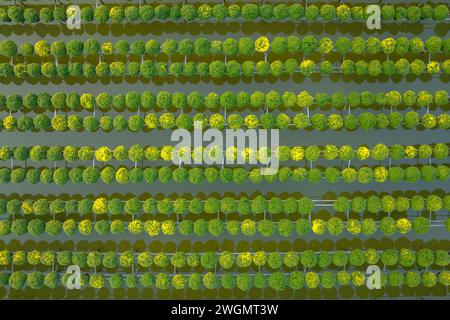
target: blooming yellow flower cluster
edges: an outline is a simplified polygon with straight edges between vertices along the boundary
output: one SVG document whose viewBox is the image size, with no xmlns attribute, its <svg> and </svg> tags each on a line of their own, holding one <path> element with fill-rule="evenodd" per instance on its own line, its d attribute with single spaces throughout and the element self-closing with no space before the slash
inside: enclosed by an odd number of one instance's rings
<svg viewBox="0 0 450 320">
<path fill-rule="evenodd" d="M 431 61 L 427 66 L 427 72 L 431 74 L 435 74 L 440 72 L 440 66 L 439 62 L 435 61 Z"/>
<path fill-rule="evenodd" d="M 0 251 L 0 265 L 9 265 L 10 263 L 10 255 L 9 257 L 6 253 L 6 251 Z"/>
<path fill-rule="evenodd" d="M 405 150 L 405 157 L 411 159 L 415 158 L 417 154 L 417 150 L 416 147 L 412 146 L 406 146 L 404 150 Z"/>
<path fill-rule="evenodd" d="M 16 125 L 16 121 L 14 117 L 12 116 L 8 116 L 4 118 L 3 124 L 4 128 L 8 131 L 10 131 L 14 130 Z"/>
<path fill-rule="evenodd" d="M 91 276 L 90 279 L 90 285 L 94 288 L 99 289 L 103 287 L 104 285 L 104 278 L 99 274 L 98 276 L 96 275 Z"/>
<path fill-rule="evenodd" d="M 352 283 L 357 286 L 363 286 L 366 280 L 365 276 L 362 272 L 358 271 L 354 271 L 356 272 L 352 272 Z"/>
<path fill-rule="evenodd" d="M 314 219 L 312 223 L 312 228 L 311 228 L 314 233 L 320 235 L 325 233 L 326 229 L 326 223 L 324 220 L 318 219 Z"/>
<path fill-rule="evenodd" d="M 398 230 L 401 234 L 405 234 L 409 232 L 412 228 L 412 225 L 410 221 L 406 218 L 401 218 L 396 221 L 397 228 Z"/>
<path fill-rule="evenodd" d="M 252 114 L 245 116 L 244 122 L 248 129 L 254 129 L 258 127 L 259 123 L 258 117 L 256 115 Z"/>
<path fill-rule="evenodd" d="M 169 161 L 173 158 L 172 157 L 173 146 L 163 146 L 160 154 L 161 158 L 165 161 Z"/>
<path fill-rule="evenodd" d="M 358 220 L 352 219 L 351 218 L 348 222 L 347 229 L 351 234 L 355 235 L 360 233 L 361 231 L 361 225 Z"/>
<path fill-rule="evenodd" d="M 110 161 L 112 157 L 112 153 L 110 149 L 108 147 L 104 146 L 102 146 L 95 151 L 95 156 L 97 161 L 102 162 L 106 162 Z"/>
<path fill-rule="evenodd" d="M 365 160 L 369 158 L 371 153 L 369 148 L 368 148 L 364 146 L 361 146 L 357 148 L 356 154 L 359 160 Z"/>
<path fill-rule="evenodd" d="M 262 53 L 266 52 L 269 48 L 270 46 L 270 42 L 268 38 L 264 36 L 261 36 L 255 40 L 255 50 L 258 52 Z"/>
<path fill-rule="evenodd" d="M 94 201 L 93 206 L 93 212 L 97 214 L 105 214 L 107 211 L 107 199 L 105 198 L 98 198 Z"/>
<path fill-rule="evenodd" d="M 103 54 L 108 55 L 112 54 L 114 49 L 113 46 L 114 45 L 110 42 L 106 42 L 101 45 L 101 50 Z"/>
<path fill-rule="evenodd" d="M 118 183 L 124 184 L 128 183 L 129 177 L 128 173 L 128 169 L 124 168 L 120 168 L 116 171 L 115 176 L 115 177 Z"/>
<path fill-rule="evenodd" d="M 239 255 L 238 258 L 240 261 L 241 265 L 251 265 L 251 264 L 253 260 L 252 256 L 250 252 L 246 252 L 244 253 Z"/>
<path fill-rule="evenodd" d="M 374 175 L 375 181 L 382 183 L 383 182 L 387 180 L 389 172 L 388 171 L 385 167 L 381 166 L 382 167 L 376 167 L 374 170 Z"/>
<path fill-rule="evenodd" d="M 24 201 L 22 204 L 21 209 L 24 214 L 32 214 L 34 212 L 32 203 L 27 201 Z"/>
<path fill-rule="evenodd" d="M 295 161 L 299 161 L 304 159 L 305 153 L 303 148 L 299 146 L 296 146 L 291 149 L 291 159 Z"/>
</svg>

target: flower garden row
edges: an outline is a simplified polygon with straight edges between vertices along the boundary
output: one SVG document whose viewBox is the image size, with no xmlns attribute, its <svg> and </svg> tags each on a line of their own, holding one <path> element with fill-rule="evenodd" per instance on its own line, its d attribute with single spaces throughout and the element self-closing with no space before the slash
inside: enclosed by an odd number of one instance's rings
<svg viewBox="0 0 450 320">
<path fill-rule="evenodd" d="M 305 60 L 299 61 L 294 58 L 290 58 L 285 61 L 277 60 L 270 63 L 263 60 L 257 62 L 248 60 L 241 63 L 235 60 L 225 62 L 217 60 L 209 63 L 205 62 L 175 62 L 171 63 L 146 60 L 142 63 L 136 62 L 125 63 L 121 61 L 116 61 L 109 63 L 103 61 L 97 64 L 85 63 L 79 63 L 57 64 L 53 62 L 33 63 L 18 63 L 14 65 L 7 63 L 0 63 L 0 78 L 7 79 L 36 79 L 42 77 L 49 79 L 61 79 L 71 77 L 84 80 L 105 79 L 120 79 L 124 77 L 150 79 L 158 78 L 181 77 L 193 78 L 198 77 L 208 77 L 213 79 L 240 78 L 252 78 L 256 76 L 266 77 L 271 76 L 278 78 L 284 76 L 291 76 L 295 74 L 300 74 L 304 76 L 309 76 L 315 73 L 326 75 L 337 73 L 347 76 L 368 76 L 372 77 L 387 76 L 387 77 L 412 75 L 418 77 L 425 75 L 450 75 L 450 58 L 442 62 L 432 61 L 426 63 L 419 59 L 415 59 L 411 62 L 404 58 L 395 61 L 391 60 L 380 61 L 376 59 L 368 61 L 362 60 L 355 61 L 347 59 L 342 62 L 333 63 L 327 60 L 317 63 L 312 60 Z"/>
<path fill-rule="evenodd" d="M 239 158 L 248 163 L 253 163 L 253 161 L 268 162 L 271 156 L 275 157 L 280 161 L 296 161 L 307 160 L 313 162 L 321 159 L 350 161 L 354 159 L 382 161 L 388 159 L 396 160 L 407 159 L 429 159 L 434 158 L 438 160 L 447 159 L 449 152 L 448 144 L 438 143 L 433 145 L 425 144 L 416 146 L 410 145 L 403 146 L 397 144 L 390 146 L 380 143 L 371 148 L 365 145 L 354 147 L 348 145 L 338 146 L 330 144 L 323 146 L 280 146 L 271 151 L 267 146 L 256 149 L 249 147 L 242 149 L 232 146 L 225 150 L 219 149 L 218 145 L 206 148 L 200 147 L 191 151 L 189 147 L 181 148 L 175 148 L 169 145 L 160 147 L 152 146 L 133 145 L 128 148 L 123 145 L 112 148 L 105 146 L 96 148 L 89 146 L 18 146 L 14 147 L 6 146 L 0 146 L 0 161 L 13 160 L 38 162 L 45 161 L 65 161 L 69 162 L 80 161 L 90 161 L 94 159 L 99 162 L 122 161 L 140 162 L 144 160 L 155 161 L 159 160 L 168 161 L 174 161 L 179 160 L 183 162 L 194 160 L 201 161 L 207 159 L 211 160 L 220 158 L 222 160 L 234 161 Z"/>
<path fill-rule="evenodd" d="M 95 7 L 88 5 L 82 6 L 81 13 L 82 23 L 105 23 L 148 22 L 157 20 L 166 21 L 183 21 L 187 22 L 194 21 L 202 22 L 211 21 L 230 21 L 242 19 L 248 21 L 265 20 L 269 21 L 284 20 L 295 22 L 304 21 L 337 21 L 341 22 L 350 21 L 360 21 L 368 17 L 364 6 L 342 4 L 338 6 L 327 4 L 318 5 L 310 4 L 305 8 L 302 4 L 295 4 L 289 5 L 281 3 L 275 5 L 269 4 L 258 4 L 250 3 L 242 5 L 234 4 L 227 5 L 221 4 L 212 5 L 204 4 L 197 6 L 190 4 L 179 5 L 175 4 L 161 4 L 149 5 L 112 6 L 108 7 L 103 5 Z M 0 8 L 0 23 L 30 24 L 39 22 L 46 23 L 67 21 L 66 7 L 50 5 L 40 8 L 16 6 L 9 6 L 5 8 Z M 406 5 L 382 5 L 381 10 L 381 17 L 383 21 L 391 21 L 395 20 L 417 22 L 423 20 L 433 20 L 442 21 L 449 18 L 449 9 L 447 5 L 424 5 L 420 7 L 408 4 Z"/>
<path fill-rule="evenodd" d="M 316 113 L 311 116 L 307 113 L 296 113 L 290 116 L 285 113 L 276 114 L 272 113 L 242 115 L 238 113 L 226 115 L 218 113 L 209 114 L 203 113 L 197 113 L 193 116 L 186 113 L 175 114 L 170 112 L 160 114 L 154 113 L 148 113 L 144 115 L 137 114 L 126 117 L 120 114 L 113 117 L 105 115 L 98 118 L 94 115 L 81 116 L 77 114 L 57 114 L 51 117 L 44 113 L 32 116 L 26 115 L 9 115 L 0 120 L 0 129 L 11 132 L 18 131 L 54 131 L 58 132 L 69 131 L 78 132 L 82 131 L 95 132 L 100 129 L 105 132 L 115 131 L 146 132 L 155 129 L 183 129 L 192 130 L 195 122 L 200 122 L 203 129 L 212 128 L 221 130 L 227 128 L 235 130 L 243 128 L 253 129 L 257 128 L 270 129 L 299 129 L 323 131 L 327 129 L 336 130 L 342 129 L 353 130 L 360 128 L 364 130 L 389 128 L 394 129 L 398 128 L 415 129 L 423 128 L 430 129 L 434 128 L 447 130 L 450 126 L 450 113 L 441 113 L 437 114 L 427 113 L 421 116 L 415 111 L 410 111 L 403 114 L 399 112 L 384 113 L 364 112 L 358 115 L 351 114 L 343 115 L 335 113 L 330 114 Z"/>
<path fill-rule="evenodd" d="M 340 91 L 331 94 L 324 92 L 312 93 L 308 91 L 302 91 L 297 93 L 290 91 L 279 92 L 274 90 L 265 93 L 261 91 L 250 92 L 242 91 L 238 92 L 226 91 L 222 93 L 211 92 L 206 94 L 195 91 L 189 93 L 164 91 L 152 92 L 148 90 L 142 92 L 130 91 L 124 94 L 113 95 L 107 92 L 103 92 L 95 96 L 91 93 L 63 92 L 56 92 L 52 94 L 43 91 L 37 94 L 31 93 L 24 95 L 14 93 L 7 96 L 0 94 L 0 110 L 14 112 L 21 111 L 26 112 L 33 111 L 38 112 L 46 110 L 85 110 L 92 111 L 97 109 L 103 112 L 113 110 L 119 112 L 139 110 L 145 112 L 152 110 L 162 110 L 169 109 L 184 110 L 188 109 L 197 110 L 215 110 L 219 109 L 234 110 L 241 110 L 246 108 L 275 110 L 276 109 L 296 109 L 316 106 L 321 108 L 330 106 L 336 109 L 341 109 L 358 107 L 365 108 L 388 107 L 395 108 L 401 106 L 411 107 L 415 106 L 422 108 L 432 105 L 439 107 L 445 107 L 449 105 L 448 91 L 442 90 L 431 92 L 424 90 L 418 91 L 408 90 L 402 93 L 395 90 L 373 93 L 369 91 L 358 92 L 354 91 L 346 94 Z"/>
<path fill-rule="evenodd" d="M 14 216 L 19 215 L 34 215 L 39 216 L 78 213 L 82 215 L 93 213 L 100 216 L 108 214 L 115 216 L 126 214 L 136 216 L 143 214 L 152 214 L 156 212 L 168 215 L 173 213 L 180 215 L 194 214 L 199 215 L 203 213 L 215 215 L 219 212 L 227 214 L 236 213 L 243 215 L 258 214 L 277 214 L 284 213 L 289 215 L 299 213 L 303 216 L 310 215 L 315 208 L 328 207 L 332 206 L 334 210 L 341 213 L 351 211 L 360 214 L 367 212 L 373 214 L 381 213 L 404 212 L 410 210 L 418 212 L 425 210 L 429 212 L 436 212 L 442 210 L 450 212 L 450 194 L 442 197 L 432 193 L 425 197 L 419 194 L 413 196 L 373 195 L 348 197 L 339 195 L 336 199 L 313 200 L 308 197 L 290 197 L 283 199 L 277 196 L 267 197 L 259 195 L 252 199 L 245 196 L 226 196 L 219 198 L 212 196 L 205 198 L 194 197 L 190 199 L 183 197 L 170 198 L 170 197 L 157 198 L 145 196 L 140 199 L 134 197 L 125 201 L 117 197 L 104 197 L 84 196 L 82 200 L 77 197 L 63 198 L 39 198 L 31 199 L 26 196 L 22 200 L 14 198 L 9 199 L 0 198 L 0 215 L 7 213 Z"/>
<path fill-rule="evenodd" d="M 311 234 L 321 236 L 328 234 L 332 236 L 338 236 L 344 233 L 353 236 L 359 235 L 370 236 L 378 231 L 387 236 L 391 236 L 397 233 L 404 234 L 415 232 L 420 235 L 430 232 L 431 228 L 444 228 L 450 232 L 450 218 L 443 220 L 432 220 L 418 215 L 412 219 L 406 218 L 393 219 L 395 218 L 388 216 L 376 221 L 372 218 L 358 219 L 348 219 L 344 220 L 337 217 L 333 217 L 326 220 L 318 218 L 314 219 L 300 218 L 294 221 L 287 219 L 282 219 L 276 222 L 268 219 L 264 219 L 257 221 L 252 219 L 236 220 L 224 220 L 216 218 L 209 220 L 201 219 L 176 221 L 172 219 L 160 221 L 156 220 L 147 220 L 133 219 L 130 223 L 119 219 L 111 220 L 104 219 L 96 221 L 85 219 L 78 221 L 72 218 L 61 221 L 54 219 L 47 221 L 35 218 L 29 221 L 21 218 L 10 220 L 0 220 L 0 236 L 12 235 L 18 237 L 28 234 L 35 237 L 56 236 L 64 234 L 69 237 L 74 237 L 94 235 L 104 236 L 109 234 L 120 235 L 127 231 L 127 235 L 145 235 L 152 238 L 160 236 L 172 236 L 176 234 L 181 236 L 198 237 L 213 236 L 213 237 L 241 235 L 251 237 L 258 235 L 268 238 L 278 235 L 282 237 L 289 237 L 293 235 L 303 237 Z"/>
<path fill-rule="evenodd" d="M 47 168 L 17 167 L 12 169 L 8 167 L 0 167 L 0 184 L 16 184 L 25 183 L 33 185 L 37 183 L 63 185 L 69 183 L 97 184 L 102 182 L 108 184 L 112 183 L 125 184 L 144 183 L 151 184 L 158 182 L 165 184 L 172 182 L 198 185 L 204 183 L 212 184 L 217 183 L 231 183 L 239 185 L 249 182 L 256 184 L 262 183 L 285 182 L 332 183 L 340 182 L 366 184 L 375 182 L 380 183 L 398 183 L 402 182 L 415 183 L 419 181 L 425 182 L 448 181 L 450 174 L 450 168 L 445 164 L 440 165 L 430 165 L 378 166 L 374 167 L 364 166 L 357 168 L 349 167 L 345 168 L 327 167 L 312 168 L 296 167 L 280 167 L 278 171 L 270 175 L 261 175 L 261 167 L 254 167 L 247 169 L 242 167 L 222 168 L 212 166 L 206 167 L 199 166 L 191 167 L 145 167 L 141 168 L 136 166 L 132 168 L 107 166 L 101 168 L 97 166 L 86 167 L 82 166 L 74 167 Z"/>
<path fill-rule="evenodd" d="M 253 288 L 262 289 L 270 288 L 277 291 L 321 288 L 326 289 L 345 286 L 360 287 L 366 285 L 366 275 L 360 271 L 342 271 L 337 272 L 329 271 L 318 273 L 311 271 L 305 273 L 301 271 L 265 273 L 260 272 L 254 273 L 227 273 L 217 274 L 213 272 L 184 274 L 154 273 L 131 274 L 123 273 L 106 274 L 100 273 L 83 273 L 81 277 L 81 289 L 89 287 L 94 289 L 109 288 L 114 289 L 129 288 L 155 288 L 161 290 L 173 289 L 178 290 L 190 289 L 195 291 L 207 289 L 213 290 L 219 288 L 230 290 L 237 288 L 246 292 Z M 0 272 L 0 286 L 17 290 L 26 288 L 36 290 L 44 287 L 54 289 L 62 286 L 66 287 L 69 274 L 52 271 L 45 273 L 37 271 L 32 272 L 14 271 L 14 272 Z M 450 271 L 444 270 L 438 272 L 426 271 L 381 271 L 382 289 L 387 286 L 416 288 L 421 285 L 428 288 L 440 285 L 446 286 L 450 285 Z"/>
<path fill-rule="evenodd" d="M 146 251 L 140 252 L 127 251 L 119 253 L 112 251 L 103 252 L 95 251 L 54 251 L 50 250 L 44 251 L 14 251 L 4 250 L 0 251 L 0 266 L 17 266 L 23 265 L 36 266 L 40 265 L 55 268 L 76 265 L 82 268 L 99 268 L 103 267 L 107 269 L 138 267 L 145 269 L 154 267 L 159 268 L 171 268 L 181 269 L 202 268 L 208 270 L 243 268 L 267 268 L 271 270 L 277 270 L 283 268 L 296 268 L 319 269 L 350 267 L 361 267 L 378 264 L 385 267 L 411 267 L 416 266 L 420 268 L 444 268 L 450 265 L 450 256 L 448 251 L 423 248 L 416 251 L 407 248 L 378 250 L 371 248 L 365 250 L 359 249 L 348 251 L 322 251 L 316 252 L 309 250 L 298 252 L 293 251 L 283 252 L 267 252 L 263 251 L 251 252 L 233 252 L 227 251 L 217 252 L 209 251 L 201 253 L 188 253 L 181 251 L 171 253 Z"/>
<path fill-rule="evenodd" d="M 442 40 L 439 36 L 432 36 L 426 39 L 416 37 L 411 39 L 404 37 L 393 38 L 389 37 L 382 39 L 371 37 L 364 39 L 360 37 L 353 38 L 339 37 L 334 41 L 328 37 L 318 39 L 313 36 L 306 36 L 301 39 L 296 36 L 278 36 L 270 40 L 266 37 L 254 39 L 248 37 L 236 38 L 228 38 L 224 40 L 209 40 L 205 38 L 175 40 L 170 38 L 160 43 L 155 38 L 147 41 L 138 40 L 130 43 L 123 39 L 116 42 L 100 42 L 92 38 L 84 41 L 78 40 L 70 40 L 66 42 L 57 40 L 50 43 L 44 39 L 33 43 L 24 42 L 19 44 L 11 40 L 0 41 L 0 55 L 9 58 L 13 58 L 17 56 L 30 57 L 36 56 L 42 58 L 51 56 L 56 59 L 66 57 L 73 58 L 85 55 L 90 56 L 99 56 L 118 55 L 127 56 L 131 54 L 142 58 L 146 55 L 154 56 L 160 54 L 171 56 L 178 54 L 186 57 L 191 55 L 202 56 L 214 55 L 237 56 L 247 56 L 269 51 L 275 54 L 300 54 L 309 55 L 315 53 L 325 54 L 336 52 L 343 56 L 350 53 L 359 55 L 383 53 L 388 56 L 394 53 L 399 56 L 409 54 L 420 54 L 424 53 L 435 54 L 439 53 L 450 54 L 450 38 Z M 268 45 L 262 46 L 265 42 L 267 38 Z"/>
</svg>

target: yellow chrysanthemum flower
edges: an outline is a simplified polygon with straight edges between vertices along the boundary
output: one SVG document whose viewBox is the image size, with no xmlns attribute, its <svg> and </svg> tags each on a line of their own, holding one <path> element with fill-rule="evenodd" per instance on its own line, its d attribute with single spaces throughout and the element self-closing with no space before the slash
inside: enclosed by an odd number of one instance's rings
<svg viewBox="0 0 450 320">
<path fill-rule="evenodd" d="M 8 254 L 7 256 L 7 251 L 0 251 L 0 265 L 3 265 L 4 266 L 9 264 L 10 263 L 9 259 L 10 261 Z"/>
<path fill-rule="evenodd" d="M 439 273 L 439 282 L 446 286 L 450 285 L 450 271 L 446 270 L 444 270 Z"/>
<path fill-rule="evenodd" d="M 160 224 L 159 222 L 154 220 L 149 220 L 151 221 L 147 221 L 144 226 L 145 231 L 151 236 L 156 236 L 159 234 L 160 230 Z"/>
<path fill-rule="evenodd" d="M 292 148 L 291 147 L 291 152 L 290 156 L 292 160 L 297 161 L 303 160 L 305 155 L 304 149 L 300 146 L 296 146 Z"/>
<path fill-rule="evenodd" d="M 107 162 L 111 160 L 112 154 L 111 150 L 106 146 L 102 146 L 95 151 L 95 156 L 97 161 L 102 162 Z"/>
<path fill-rule="evenodd" d="M 270 42 L 268 38 L 264 36 L 260 36 L 262 37 L 257 38 L 255 42 L 255 50 L 258 52 L 262 53 L 266 52 L 269 48 L 270 46 Z"/>
<path fill-rule="evenodd" d="M 238 259 L 239 259 L 241 264 L 244 265 L 250 265 L 252 262 L 252 256 L 250 252 L 244 252 L 240 254 Z"/>
<path fill-rule="evenodd" d="M 374 170 L 374 177 L 375 181 L 380 183 L 385 182 L 388 176 L 388 171 L 385 167 L 381 166 L 380 167 L 376 167 Z"/>
<path fill-rule="evenodd" d="M 40 262 L 41 254 L 39 251 L 35 250 L 29 252 L 27 256 L 27 261 L 32 265 L 36 265 Z"/>
<path fill-rule="evenodd" d="M 158 124 L 158 119 L 156 115 L 152 113 L 150 113 L 145 116 L 144 122 L 146 126 L 146 128 L 150 129 L 154 129 L 157 128 Z"/>
<path fill-rule="evenodd" d="M 129 178 L 128 174 L 128 170 L 125 168 L 120 168 L 116 171 L 115 176 L 115 178 L 117 182 L 121 184 L 125 184 L 127 183 Z"/>
<path fill-rule="evenodd" d="M 95 99 L 93 95 L 88 93 L 85 93 L 80 96 L 80 103 L 83 108 L 87 110 L 93 110 L 95 106 Z"/>
<path fill-rule="evenodd" d="M 408 219 L 404 218 L 403 218 L 396 220 L 396 225 L 398 230 L 401 234 L 405 234 L 409 232 L 412 228 L 412 224 L 411 223 Z"/>
<path fill-rule="evenodd" d="M 104 55 L 109 55 L 113 53 L 113 44 L 110 42 L 106 42 L 101 45 L 101 50 Z"/>
<path fill-rule="evenodd" d="M 24 251 L 16 251 L 13 255 L 13 259 L 12 259 L 14 264 L 16 265 L 20 265 L 26 262 L 27 258 L 26 252 Z"/>
<path fill-rule="evenodd" d="M 245 116 L 244 122 L 248 129 L 254 129 L 258 127 L 259 123 L 258 117 L 256 115 L 252 114 Z"/>
<path fill-rule="evenodd" d="M 348 222 L 347 227 L 347 231 L 353 235 L 359 234 L 361 231 L 361 225 L 359 221 L 355 219 L 350 219 Z"/>
<path fill-rule="evenodd" d="M 370 264 L 376 264 L 379 258 L 376 250 L 372 249 L 368 249 L 367 251 L 366 249 L 366 254 L 367 262 Z"/>
<path fill-rule="evenodd" d="M 161 148 L 160 157 L 165 161 L 171 161 L 172 157 L 173 146 L 164 146 Z"/>
<path fill-rule="evenodd" d="M 134 257 L 132 255 L 124 254 L 126 255 L 121 255 L 120 258 L 120 264 L 123 265 L 131 265 L 134 261 Z"/>
<path fill-rule="evenodd" d="M 356 152 L 356 156 L 357 156 L 359 160 L 365 160 L 369 158 L 370 156 L 370 149 L 365 146 L 361 146 L 357 148 Z"/>
<path fill-rule="evenodd" d="M 169 220 L 165 221 L 163 221 L 161 225 L 161 229 L 163 234 L 166 235 L 173 235 L 175 232 L 175 225 L 173 221 Z"/>
<path fill-rule="evenodd" d="M 93 212 L 97 214 L 105 214 L 107 211 L 107 202 L 106 198 L 101 197 L 103 198 L 98 198 L 94 201 L 93 208 Z"/>
<path fill-rule="evenodd" d="M 417 148 L 413 146 L 406 146 L 404 150 L 405 150 L 405 157 L 410 159 L 414 159 L 417 155 Z"/>
<path fill-rule="evenodd" d="M 11 154 L 10 149 L 8 146 L 4 146 L 0 148 L 0 160 L 4 161 L 9 159 Z"/>
<path fill-rule="evenodd" d="M 21 209 L 24 214 L 32 214 L 33 212 L 33 208 L 32 203 L 28 201 L 24 201 L 21 206 Z"/>
<path fill-rule="evenodd" d="M 50 51 L 50 45 L 45 40 L 41 40 L 37 42 L 36 42 L 34 46 L 34 50 L 36 54 L 40 57 L 45 57 L 49 55 Z"/>
<path fill-rule="evenodd" d="M 3 121 L 3 125 L 5 129 L 5 130 L 9 131 L 13 131 L 15 128 L 17 123 L 15 118 L 13 117 L 15 116 L 6 116 Z"/>
<path fill-rule="evenodd" d="M 325 233 L 326 225 L 325 221 L 321 219 L 316 219 L 312 221 L 312 228 L 311 228 L 314 233 L 318 235 L 321 235 Z"/>
<path fill-rule="evenodd" d="M 365 284 L 365 275 L 360 271 L 353 271 L 351 275 L 352 279 L 352 283 L 356 286 L 361 286 Z"/>
<path fill-rule="evenodd" d="M 427 72 L 430 74 L 435 74 L 440 72 L 440 67 L 439 62 L 435 61 L 431 61 L 431 62 L 427 64 Z"/>
<path fill-rule="evenodd" d="M 102 277 L 97 277 L 93 278 L 91 275 L 90 283 L 91 287 L 96 288 L 94 289 L 99 289 L 103 287 L 104 285 L 104 278 Z"/>
<path fill-rule="evenodd" d="M 138 234 L 142 232 L 143 224 L 141 220 L 134 220 L 130 222 L 128 226 L 128 230 L 133 234 Z"/>
</svg>

